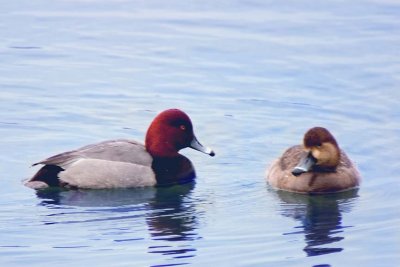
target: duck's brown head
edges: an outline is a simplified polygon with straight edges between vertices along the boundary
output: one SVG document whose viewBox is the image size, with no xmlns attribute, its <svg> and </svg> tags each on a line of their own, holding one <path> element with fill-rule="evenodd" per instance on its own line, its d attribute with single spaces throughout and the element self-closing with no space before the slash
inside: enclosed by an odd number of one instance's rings
<svg viewBox="0 0 400 267">
<path fill-rule="evenodd" d="M 325 128 L 321 127 L 314 127 L 309 129 L 304 136 L 303 143 L 304 148 L 306 152 L 308 152 L 306 157 L 301 160 L 298 166 L 293 169 L 292 174 L 296 176 L 309 171 L 316 167 L 323 169 L 335 169 L 340 161 L 340 150 L 338 145 L 335 139 L 331 133 Z"/>
</svg>

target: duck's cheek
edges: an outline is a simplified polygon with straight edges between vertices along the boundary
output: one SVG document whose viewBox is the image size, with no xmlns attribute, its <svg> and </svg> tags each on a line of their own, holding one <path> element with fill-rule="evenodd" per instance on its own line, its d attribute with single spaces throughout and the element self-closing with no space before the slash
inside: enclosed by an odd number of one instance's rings
<svg viewBox="0 0 400 267">
<path fill-rule="evenodd" d="M 178 151 L 182 149 L 186 148 L 190 146 L 190 142 L 188 142 L 185 140 L 181 140 L 177 142 L 175 142 L 175 147 L 177 151 Z"/>
<path fill-rule="evenodd" d="M 177 150 L 187 147 L 190 142 L 191 139 L 188 137 L 186 133 L 180 130 L 178 131 L 169 131 L 168 134 L 168 139 L 171 144 L 177 148 Z"/>
<path fill-rule="evenodd" d="M 192 140 L 195 138 L 192 136 L 183 136 L 185 137 L 181 138 L 179 143 L 181 148 L 181 149 L 189 147 L 191 147 Z"/>
<path fill-rule="evenodd" d="M 312 150 L 311 148 L 311 153 L 314 158 L 317 159 L 318 163 L 320 161 L 321 155 L 322 154 L 320 150 L 315 148 L 313 148 Z"/>
<path fill-rule="evenodd" d="M 331 155 L 329 151 L 322 149 L 321 150 L 317 149 L 313 152 L 313 156 L 317 159 L 317 165 L 331 166 Z"/>
</svg>

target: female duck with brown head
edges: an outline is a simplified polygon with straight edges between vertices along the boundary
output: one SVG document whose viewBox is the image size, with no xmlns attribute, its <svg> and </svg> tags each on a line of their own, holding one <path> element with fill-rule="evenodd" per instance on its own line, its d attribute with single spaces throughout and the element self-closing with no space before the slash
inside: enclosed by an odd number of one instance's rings
<svg viewBox="0 0 400 267">
<path fill-rule="evenodd" d="M 70 188 L 90 188 L 94 189 L 140 187 L 144 186 L 167 185 L 192 181 L 196 175 L 190 160 L 177 152 L 187 146 L 212 156 L 216 155 L 212 150 L 201 145 L 194 134 L 191 120 L 183 111 L 176 109 L 170 109 L 158 114 L 147 130 L 145 145 L 133 140 L 127 140 L 123 139 L 106 141 L 59 154 L 34 164 L 34 165 L 43 164 L 45 165 L 30 179 L 24 185 L 36 189 L 46 188 L 52 186 L 58 186 Z"/>
<path fill-rule="evenodd" d="M 285 151 L 281 157 L 273 163 L 267 172 L 267 180 L 269 184 L 278 189 L 295 192 L 304 193 L 323 193 L 343 191 L 357 187 L 361 183 L 361 178 L 359 173 L 344 151 L 340 149 L 335 139 L 329 131 L 322 127 L 314 127 L 307 131 L 304 137 L 303 146 L 299 145 L 294 146 Z"/>
</svg>

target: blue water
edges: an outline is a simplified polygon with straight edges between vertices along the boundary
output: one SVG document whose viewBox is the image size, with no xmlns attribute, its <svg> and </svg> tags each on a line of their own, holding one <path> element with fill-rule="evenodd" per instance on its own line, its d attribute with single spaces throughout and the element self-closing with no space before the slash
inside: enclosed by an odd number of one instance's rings
<svg viewBox="0 0 400 267">
<path fill-rule="evenodd" d="M 178 265 L 209 266 L 400 266 L 400 149 L 400 2 L 391 0 L 321 1 L 150 1 L 105 0 L 36 1 L 19 0 L 0 2 L 0 261 L 1 266 L 171 266 Z M 188 149 L 181 152 L 191 159 L 197 171 L 197 183 L 188 185 L 154 189 L 56 191 L 38 193 L 21 185 L 21 180 L 31 177 L 37 169 L 29 165 L 51 155 L 103 140 L 118 138 L 131 138 L 143 140 L 148 124 L 158 112 L 171 107 L 181 108 L 191 116 L 198 139 L 216 151 L 215 159 Z M 274 191 L 265 184 L 264 172 L 267 166 L 289 146 L 300 143 L 305 130 L 316 125 L 327 127 L 357 165 L 364 182 L 358 191 L 324 196 L 306 196 Z"/>
</svg>

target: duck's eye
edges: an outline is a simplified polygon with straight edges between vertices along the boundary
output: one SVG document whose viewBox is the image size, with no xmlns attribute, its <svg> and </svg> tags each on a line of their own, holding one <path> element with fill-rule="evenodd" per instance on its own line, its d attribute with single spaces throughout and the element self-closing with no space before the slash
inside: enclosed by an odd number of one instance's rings
<svg viewBox="0 0 400 267">
<path fill-rule="evenodd" d="M 186 126 L 184 125 L 180 125 L 179 128 L 184 131 L 186 130 Z"/>
</svg>

